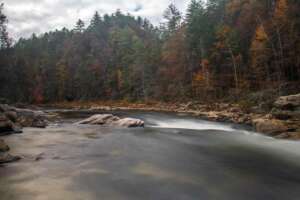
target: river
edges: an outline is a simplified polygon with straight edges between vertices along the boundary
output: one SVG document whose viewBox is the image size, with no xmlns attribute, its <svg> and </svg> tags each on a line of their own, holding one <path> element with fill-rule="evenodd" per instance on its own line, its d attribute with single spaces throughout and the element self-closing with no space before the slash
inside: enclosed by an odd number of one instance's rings
<svg viewBox="0 0 300 200">
<path fill-rule="evenodd" d="M 11 148 L 11 153 L 23 156 L 22 160 L 15 163 L 0 166 L 0 200 L 7 200 L 151 200 L 267 200 L 300 200 L 300 143 L 293 141 L 278 140 L 255 133 L 234 125 L 203 121 L 192 117 L 165 113 L 137 112 L 121 112 L 117 115 L 140 118 L 146 121 L 146 128 L 119 128 L 83 125 L 76 125 L 73 123 L 89 115 L 89 112 L 69 115 L 59 122 L 50 124 L 46 129 L 25 128 L 23 134 L 3 137 Z"/>
</svg>

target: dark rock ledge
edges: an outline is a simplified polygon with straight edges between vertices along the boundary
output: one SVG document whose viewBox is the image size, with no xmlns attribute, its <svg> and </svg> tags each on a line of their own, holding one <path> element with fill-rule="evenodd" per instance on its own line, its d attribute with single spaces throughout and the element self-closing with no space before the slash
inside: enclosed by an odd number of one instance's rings
<svg viewBox="0 0 300 200">
<path fill-rule="evenodd" d="M 21 109 L 6 105 L 7 104 L 0 104 L 0 136 L 12 134 L 17 134 L 22 133 L 22 128 L 24 127 L 28 127 L 45 128 L 47 125 L 47 118 L 45 113 L 41 111 L 37 111 L 26 109 Z M 8 145 L 3 141 L 5 140 L 0 139 L 0 164 L 11 162 L 13 162 L 22 159 L 18 156 L 14 156 L 8 153 L 9 149 Z"/>
</svg>

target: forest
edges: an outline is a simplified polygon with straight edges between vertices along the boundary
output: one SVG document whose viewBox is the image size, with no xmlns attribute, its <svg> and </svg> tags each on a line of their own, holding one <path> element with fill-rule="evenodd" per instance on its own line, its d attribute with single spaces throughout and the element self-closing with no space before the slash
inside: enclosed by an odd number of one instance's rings
<svg viewBox="0 0 300 200">
<path fill-rule="evenodd" d="M 201 101 L 216 100 L 238 100 L 254 92 L 272 89 L 276 91 L 300 91 L 300 0 L 192 0 L 185 14 L 181 13 L 174 4 L 169 4 L 164 13 L 164 21 L 158 26 L 154 26 L 149 20 L 139 17 L 134 17 L 119 10 L 112 14 L 107 14 L 96 12 L 91 14 L 91 21 L 87 25 L 80 18 L 73 29 L 54 30 L 40 35 L 33 34 L 30 38 L 21 38 L 16 41 L 12 40 L 7 30 L 8 18 L 4 15 L 5 5 L 1 3 L 0 12 L 0 97 L 12 102 L 41 103 L 69 101 L 106 100 L 124 100 L 132 102 L 141 101 L 175 101 L 179 102 L 193 100 Z"/>
</svg>

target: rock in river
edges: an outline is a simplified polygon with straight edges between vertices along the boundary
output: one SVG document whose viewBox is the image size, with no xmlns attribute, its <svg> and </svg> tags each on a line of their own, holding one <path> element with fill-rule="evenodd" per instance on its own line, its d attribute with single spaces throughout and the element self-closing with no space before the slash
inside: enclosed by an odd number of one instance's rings
<svg viewBox="0 0 300 200">
<path fill-rule="evenodd" d="M 98 115 L 94 115 L 89 118 L 82 121 L 78 122 L 78 124 L 82 124 L 101 125 L 119 126 L 123 127 L 143 127 L 145 122 L 139 119 L 131 118 L 124 118 L 122 119 L 118 117 L 111 114 L 96 114 Z"/>
<path fill-rule="evenodd" d="M 47 126 L 46 115 L 44 112 L 40 111 L 35 111 L 27 109 L 16 109 L 16 111 L 18 115 L 17 122 L 23 126 L 24 127 L 31 127 L 40 128 L 44 128 Z"/>
<path fill-rule="evenodd" d="M 261 118 L 253 121 L 254 125 L 256 129 L 256 131 L 267 134 L 272 135 L 277 135 L 281 133 L 288 132 L 289 130 L 289 128 L 283 121 L 274 119 L 269 119 Z"/>
<path fill-rule="evenodd" d="M 20 127 L 28 127 L 45 128 L 47 125 L 47 114 L 42 111 L 39 111 L 27 109 L 22 109 L 13 107 L 8 105 L 0 104 L 0 133 L 3 132 L 9 132 L 13 133 L 16 132 L 20 132 L 21 128 L 17 128 Z"/>
<path fill-rule="evenodd" d="M 9 151 L 9 146 L 3 141 L 5 140 L 0 139 L 0 152 L 5 152 Z"/>
<path fill-rule="evenodd" d="M 11 133 L 18 133 L 22 132 L 20 128 L 16 125 L 7 117 L 5 113 L 1 113 L 0 111 L 0 135 L 3 135 Z"/>
<path fill-rule="evenodd" d="M 9 149 L 9 147 L 4 141 L 0 139 L 0 164 L 12 162 L 16 161 L 22 158 L 18 157 L 20 156 L 14 156 L 8 153 Z"/>
<path fill-rule="evenodd" d="M 115 122 L 114 124 L 119 125 L 117 126 L 128 127 L 144 127 L 144 121 L 138 119 L 130 118 L 123 118 L 125 119 L 121 119 Z"/>
<path fill-rule="evenodd" d="M 0 154 L 0 164 L 13 162 L 17 161 L 21 159 L 22 158 L 18 156 L 14 156 L 6 152 L 2 153 L 1 151 Z"/>
</svg>

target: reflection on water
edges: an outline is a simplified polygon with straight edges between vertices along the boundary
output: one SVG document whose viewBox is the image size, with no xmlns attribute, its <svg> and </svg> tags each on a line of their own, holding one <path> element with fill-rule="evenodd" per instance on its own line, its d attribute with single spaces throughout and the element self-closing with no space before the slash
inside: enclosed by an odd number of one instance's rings
<svg viewBox="0 0 300 200">
<path fill-rule="evenodd" d="M 0 167 L 0 199 L 19 200 L 69 200 L 119 199 L 137 200 L 144 199 L 226 199 L 230 200 L 251 199 L 299 199 L 300 193 L 300 146 L 298 142 L 277 140 L 248 131 L 235 129 L 232 125 L 208 122 L 187 117 L 181 117 L 169 114 L 149 113 L 119 113 L 124 116 L 137 117 L 146 120 L 146 128 L 129 129 L 106 127 L 74 125 L 75 120 L 69 119 L 61 123 L 52 125 L 45 129 L 25 129 L 24 134 L 8 136 L 4 139 L 11 145 L 12 153 L 24 156 L 22 161 Z"/>
</svg>

